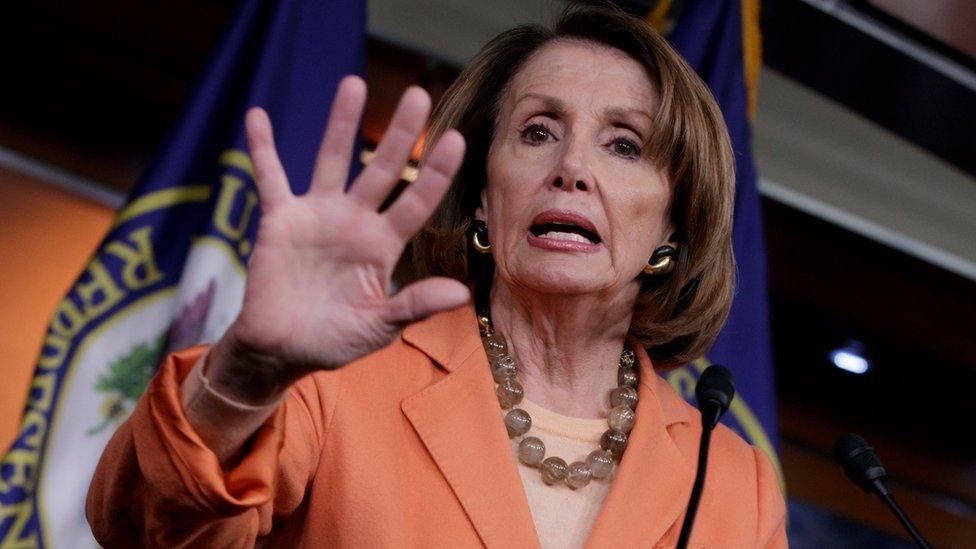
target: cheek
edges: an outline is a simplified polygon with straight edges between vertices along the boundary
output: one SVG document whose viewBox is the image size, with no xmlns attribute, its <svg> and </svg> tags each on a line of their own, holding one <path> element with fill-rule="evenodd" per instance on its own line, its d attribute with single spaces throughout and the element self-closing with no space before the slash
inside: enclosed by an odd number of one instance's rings
<svg viewBox="0 0 976 549">
<path fill-rule="evenodd" d="M 489 155 L 486 168 L 488 181 L 485 206 L 489 219 L 489 226 L 493 225 L 495 233 L 509 235 L 529 222 L 522 217 L 532 210 L 534 197 L 540 188 L 544 187 L 546 178 L 551 171 L 550 159 L 543 153 L 530 148 L 528 152 L 507 142 L 502 144 Z"/>
<path fill-rule="evenodd" d="M 614 254 L 628 262 L 642 263 L 647 261 L 652 251 L 668 237 L 666 233 L 669 222 L 667 214 L 670 198 L 670 190 L 655 186 L 653 190 L 646 187 L 621 197 L 616 203 L 612 217 L 615 228 L 614 235 L 620 235 L 619 239 L 615 238 Z"/>
<path fill-rule="evenodd" d="M 521 184 L 520 180 L 513 178 L 499 178 L 493 182 L 487 194 L 487 213 L 489 228 L 493 245 L 497 245 L 496 252 L 510 249 L 519 239 L 524 238 L 523 229 L 527 229 L 530 219 L 526 218 L 531 215 L 532 199 L 527 185 Z"/>
</svg>

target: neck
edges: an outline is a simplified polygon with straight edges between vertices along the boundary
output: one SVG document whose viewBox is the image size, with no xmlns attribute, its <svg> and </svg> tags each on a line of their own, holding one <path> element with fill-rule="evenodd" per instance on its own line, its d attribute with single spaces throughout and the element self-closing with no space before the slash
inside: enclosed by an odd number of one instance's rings
<svg viewBox="0 0 976 549">
<path fill-rule="evenodd" d="M 492 325 L 507 338 L 510 353 L 518 365 L 518 377 L 524 388 L 527 399 L 559 414 L 575 417 L 592 418 L 606 418 L 610 408 L 607 395 L 616 386 L 619 360 L 629 329 L 638 288 L 629 289 L 614 296 L 600 295 L 556 295 L 514 291 L 496 279 L 491 292 Z"/>
</svg>

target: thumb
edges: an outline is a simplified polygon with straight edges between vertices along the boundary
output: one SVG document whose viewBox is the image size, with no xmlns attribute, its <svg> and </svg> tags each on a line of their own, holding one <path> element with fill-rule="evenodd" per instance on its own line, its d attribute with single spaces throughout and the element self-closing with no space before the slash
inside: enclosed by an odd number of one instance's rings
<svg viewBox="0 0 976 549">
<path fill-rule="evenodd" d="M 387 318 L 388 322 L 402 326 L 425 318 L 436 313 L 457 308 L 467 303 L 472 298 L 469 289 L 458 280 L 442 277 L 424 279 L 407 286 L 391 298 Z"/>
</svg>

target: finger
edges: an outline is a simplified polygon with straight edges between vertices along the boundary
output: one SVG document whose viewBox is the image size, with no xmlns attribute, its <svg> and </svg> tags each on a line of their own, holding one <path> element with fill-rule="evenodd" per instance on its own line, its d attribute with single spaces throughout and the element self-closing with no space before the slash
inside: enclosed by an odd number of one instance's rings
<svg viewBox="0 0 976 549">
<path fill-rule="evenodd" d="M 328 191 L 341 192 L 347 180 L 353 152 L 358 134 L 358 127 L 365 103 L 367 91 L 365 82 L 360 77 L 352 75 L 342 79 L 337 90 L 328 121 L 324 137 L 319 149 L 310 187 L 311 192 Z"/>
<path fill-rule="evenodd" d="M 350 189 L 349 193 L 367 206 L 378 208 L 399 181 L 404 167 L 429 115 L 431 101 L 429 95 L 421 88 L 413 86 L 403 94 L 389 126 L 372 160 Z"/>
<path fill-rule="evenodd" d="M 441 137 L 424 164 L 417 179 L 405 188 L 385 213 L 388 220 L 394 231 L 405 241 L 410 239 L 428 219 L 449 187 L 463 160 L 465 148 L 464 138 L 455 130 L 450 130 Z"/>
<path fill-rule="evenodd" d="M 254 169 L 254 178 L 262 209 L 268 211 L 277 205 L 292 196 L 287 178 L 275 148 L 272 126 L 267 113 L 259 107 L 253 107 L 246 112 L 245 125 L 248 146 Z"/>
<path fill-rule="evenodd" d="M 468 303 L 471 297 L 469 289 L 459 281 L 450 278 L 439 277 L 424 279 L 408 286 L 391 298 L 386 320 L 391 323 L 401 326 L 420 320 L 436 313 L 457 308 Z"/>
</svg>

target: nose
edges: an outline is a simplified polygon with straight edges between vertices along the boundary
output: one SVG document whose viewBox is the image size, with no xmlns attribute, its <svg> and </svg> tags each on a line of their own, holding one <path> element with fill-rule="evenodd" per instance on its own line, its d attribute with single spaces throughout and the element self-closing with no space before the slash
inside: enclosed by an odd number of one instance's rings
<svg viewBox="0 0 976 549">
<path fill-rule="evenodd" d="M 567 188 L 575 188 L 576 190 L 585 191 L 588 189 L 588 185 L 582 179 L 578 179 L 571 185 L 567 186 Z M 562 188 L 567 184 L 561 176 L 557 176 L 552 185 L 557 188 Z"/>
<path fill-rule="evenodd" d="M 570 139 L 565 145 L 562 156 L 552 177 L 551 184 L 553 188 L 568 191 L 590 191 L 593 187 L 592 176 L 586 168 L 586 153 L 580 139 Z"/>
</svg>

